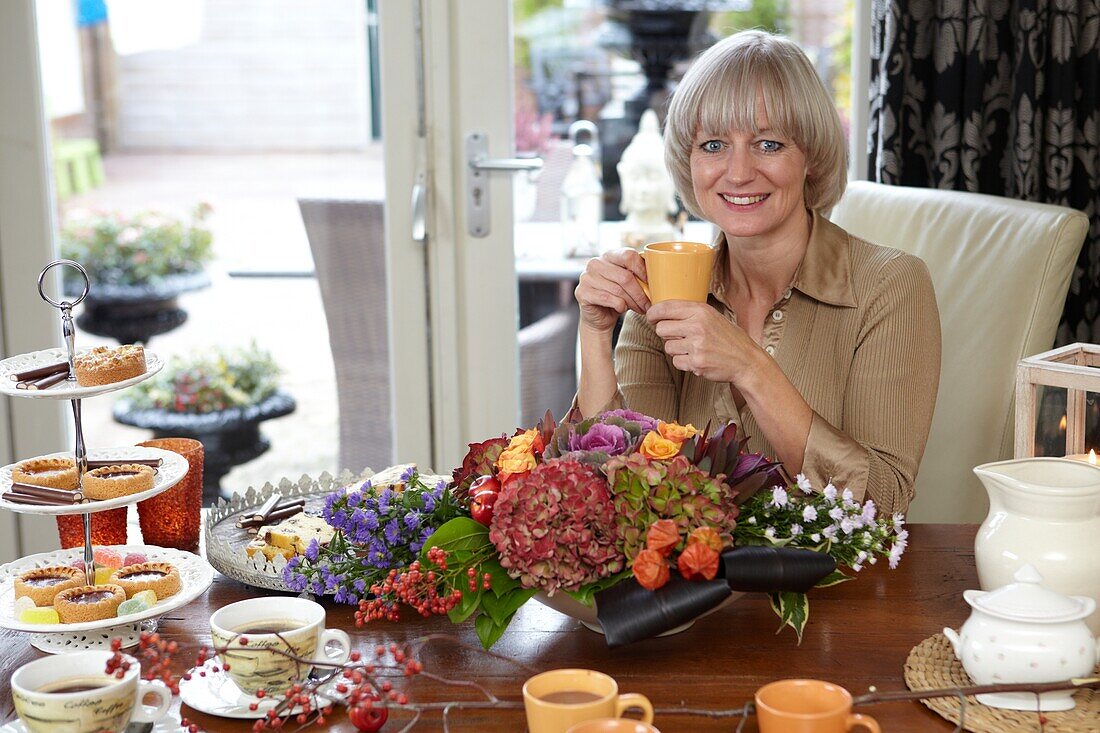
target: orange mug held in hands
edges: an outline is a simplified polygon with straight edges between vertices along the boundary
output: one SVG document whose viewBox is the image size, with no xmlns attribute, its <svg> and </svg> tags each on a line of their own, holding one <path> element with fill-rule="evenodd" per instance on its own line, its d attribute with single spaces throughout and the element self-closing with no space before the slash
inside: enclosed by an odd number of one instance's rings
<svg viewBox="0 0 1100 733">
<path fill-rule="evenodd" d="M 647 244 L 640 254 L 645 262 L 648 284 L 638 281 L 652 303 L 668 300 L 684 300 L 698 302 L 707 302 L 717 250 L 707 244 L 692 242 L 662 242 Z"/>
<path fill-rule="evenodd" d="M 755 693 L 755 707 L 761 733 L 843 733 L 861 727 L 871 733 L 882 733 L 879 724 L 869 716 L 851 713 L 852 698 L 849 692 L 840 686 L 819 680 L 790 679 L 773 682 L 762 687 Z"/>
<path fill-rule="evenodd" d="M 631 708 L 641 710 L 643 723 L 651 723 L 653 718 L 652 704 L 645 696 L 638 694 L 619 694 L 617 682 L 611 677 L 598 671 L 582 669 L 558 669 L 539 674 L 527 680 L 522 688 L 529 733 L 565 733 L 576 724 L 595 719 L 620 717 Z"/>
</svg>

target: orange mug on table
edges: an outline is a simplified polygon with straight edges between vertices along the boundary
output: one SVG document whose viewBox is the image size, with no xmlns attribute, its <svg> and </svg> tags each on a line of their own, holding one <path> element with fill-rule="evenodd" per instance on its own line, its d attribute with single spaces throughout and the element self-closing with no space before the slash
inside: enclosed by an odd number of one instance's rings
<svg viewBox="0 0 1100 733">
<path fill-rule="evenodd" d="M 869 716 L 851 713 L 852 699 L 850 693 L 842 687 L 819 680 L 790 679 L 773 682 L 760 688 L 755 695 L 755 707 L 761 733 L 844 733 L 861 726 L 871 733 L 882 733 L 879 724 Z"/>
<path fill-rule="evenodd" d="M 643 723 L 652 723 L 653 711 L 650 701 L 641 694 L 619 694 L 617 682 L 611 677 L 598 671 L 582 669 L 557 669 L 534 676 L 526 681 L 522 689 L 529 733 L 565 733 L 576 724 L 595 719 L 621 717 L 629 709 L 641 710 Z"/>
<path fill-rule="evenodd" d="M 662 242 L 647 244 L 640 253 L 645 262 L 648 283 L 639 282 L 652 304 L 667 300 L 684 300 L 698 302 L 707 302 L 717 249 L 706 244 L 693 242 Z"/>
</svg>

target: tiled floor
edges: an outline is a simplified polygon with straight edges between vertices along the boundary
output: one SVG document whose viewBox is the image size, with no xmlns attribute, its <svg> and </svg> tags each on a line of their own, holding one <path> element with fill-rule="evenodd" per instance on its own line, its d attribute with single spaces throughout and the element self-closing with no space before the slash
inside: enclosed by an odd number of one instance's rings
<svg viewBox="0 0 1100 733">
<path fill-rule="evenodd" d="M 189 312 L 189 320 L 179 329 L 151 340 L 150 348 L 165 357 L 206 349 L 212 344 L 256 343 L 271 351 L 284 370 L 283 387 L 297 398 L 298 408 L 292 415 L 265 423 L 262 431 L 273 442 L 269 453 L 230 472 L 222 482 L 223 489 L 242 491 L 250 485 L 337 470 L 337 402 L 327 329 L 317 283 L 312 277 L 239 277 L 229 273 L 266 272 L 309 273 L 313 263 L 296 203 L 298 197 L 354 198 L 380 195 L 383 189 L 381 145 L 359 153 L 290 155 L 117 155 L 105 157 L 106 185 L 62 203 L 63 213 L 79 208 L 132 211 L 153 207 L 184 214 L 199 200 L 211 203 L 216 260 L 211 269 L 212 287 L 180 298 L 181 306 Z M 85 437 L 90 447 L 132 444 L 149 436 L 149 432 L 116 424 L 110 416 L 112 396 L 85 402 Z M 79 344 L 114 343 L 86 334 L 79 334 Z"/>
</svg>

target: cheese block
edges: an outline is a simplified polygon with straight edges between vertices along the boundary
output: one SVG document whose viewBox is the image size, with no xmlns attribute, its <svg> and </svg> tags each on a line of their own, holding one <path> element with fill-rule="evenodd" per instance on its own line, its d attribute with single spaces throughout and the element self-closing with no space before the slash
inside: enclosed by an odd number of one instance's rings
<svg viewBox="0 0 1100 733">
<path fill-rule="evenodd" d="M 292 558 L 295 554 L 294 549 L 284 549 L 275 547 L 267 543 L 261 535 L 257 533 L 257 536 L 244 548 L 249 558 L 255 557 L 258 554 L 262 554 L 269 561 L 273 561 L 276 556 L 281 554 L 286 560 Z M 267 527 L 262 529 L 271 529 Z"/>
<path fill-rule="evenodd" d="M 331 541 L 335 531 L 323 518 L 309 515 L 303 512 L 286 519 L 272 527 L 262 527 L 256 536 L 263 539 L 270 545 L 281 550 L 288 550 L 295 554 L 304 555 L 312 540 L 316 539 L 322 547 L 326 545 Z"/>
</svg>

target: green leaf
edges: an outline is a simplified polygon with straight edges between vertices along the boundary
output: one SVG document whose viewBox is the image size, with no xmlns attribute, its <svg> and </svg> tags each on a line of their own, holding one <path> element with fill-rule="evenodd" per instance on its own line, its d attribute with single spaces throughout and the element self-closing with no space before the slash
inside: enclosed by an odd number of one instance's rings
<svg viewBox="0 0 1100 733">
<path fill-rule="evenodd" d="M 588 607 L 592 607 L 595 594 L 633 576 L 632 572 L 629 568 L 618 573 L 590 584 L 582 586 L 577 591 L 562 591 L 582 604 Z"/>
<path fill-rule="evenodd" d="M 535 594 L 536 590 L 518 588 L 499 596 L 492 594 L 483 594 L 481 601 L 481 609 L 491 617 L 494 623 L 507 625 L 507 623 L 517 610 Z"/>
<path fill-rule="evenodd" d="M 780 633 L 785 625 L 794 629 L 797 635 L 799 644 L 801 644 L 802 634 L 809 617 L 809 605 L 807 596 L 803 593 L 785 592 L 770 593 L 769 598 L 773 609 L 779 616 L 782 622 L 776 633 Z"/>
<path fill-rule="evenodd" d="M 485 614 L 480 614 L 475 621 L 475 628 L 479 639 L 483 647 L 487 650 L 491 648 L 499 639 L 507 628 L 511 618 L 506 619 L 504 623 L 498 624 L 489 616 Z"/>
<path fill-rule="evenodd" d="M 821 588 L 833 586 L 854 579 L 854 578 L 843 573 L 841 570 L 838 569 L 826 576 L 815 585 L 816 588 Z"/>
<path fill-rule="evenodd" d="M 473 552 L 482 550 L 491 545 L 488 535 L 488 528 L 481 524 L 467 517 L 457 517 L 441 525 L 425 542 L 421 551 L 421 560 L 427 560 L 427 552 L 432 546 L 437 546 L 451 554 L 455 559 L 461 562 L 464 555 L 467 560 Z"/>
<path fill-rule="evenodd" d="M 462 595 L 462 601 L 448 612 L 449 619 L 454 623 L 461 623 L 468 619 L 481 606 L 482 596 L 482 591 L 472 592 L 466 590 Z"/>
<path fill-rule="evenodd" d="M 499 597 L 503 596 L 516 589 L 521 588 L 520 582 L 508 575 L 507 571 L 502 567 L 496 558 L 490 558 L 482 562 L 479 569 L 481 573 L 489 573 L 490 577 L 490 583 L 493 594 Z"/>
</svg>

